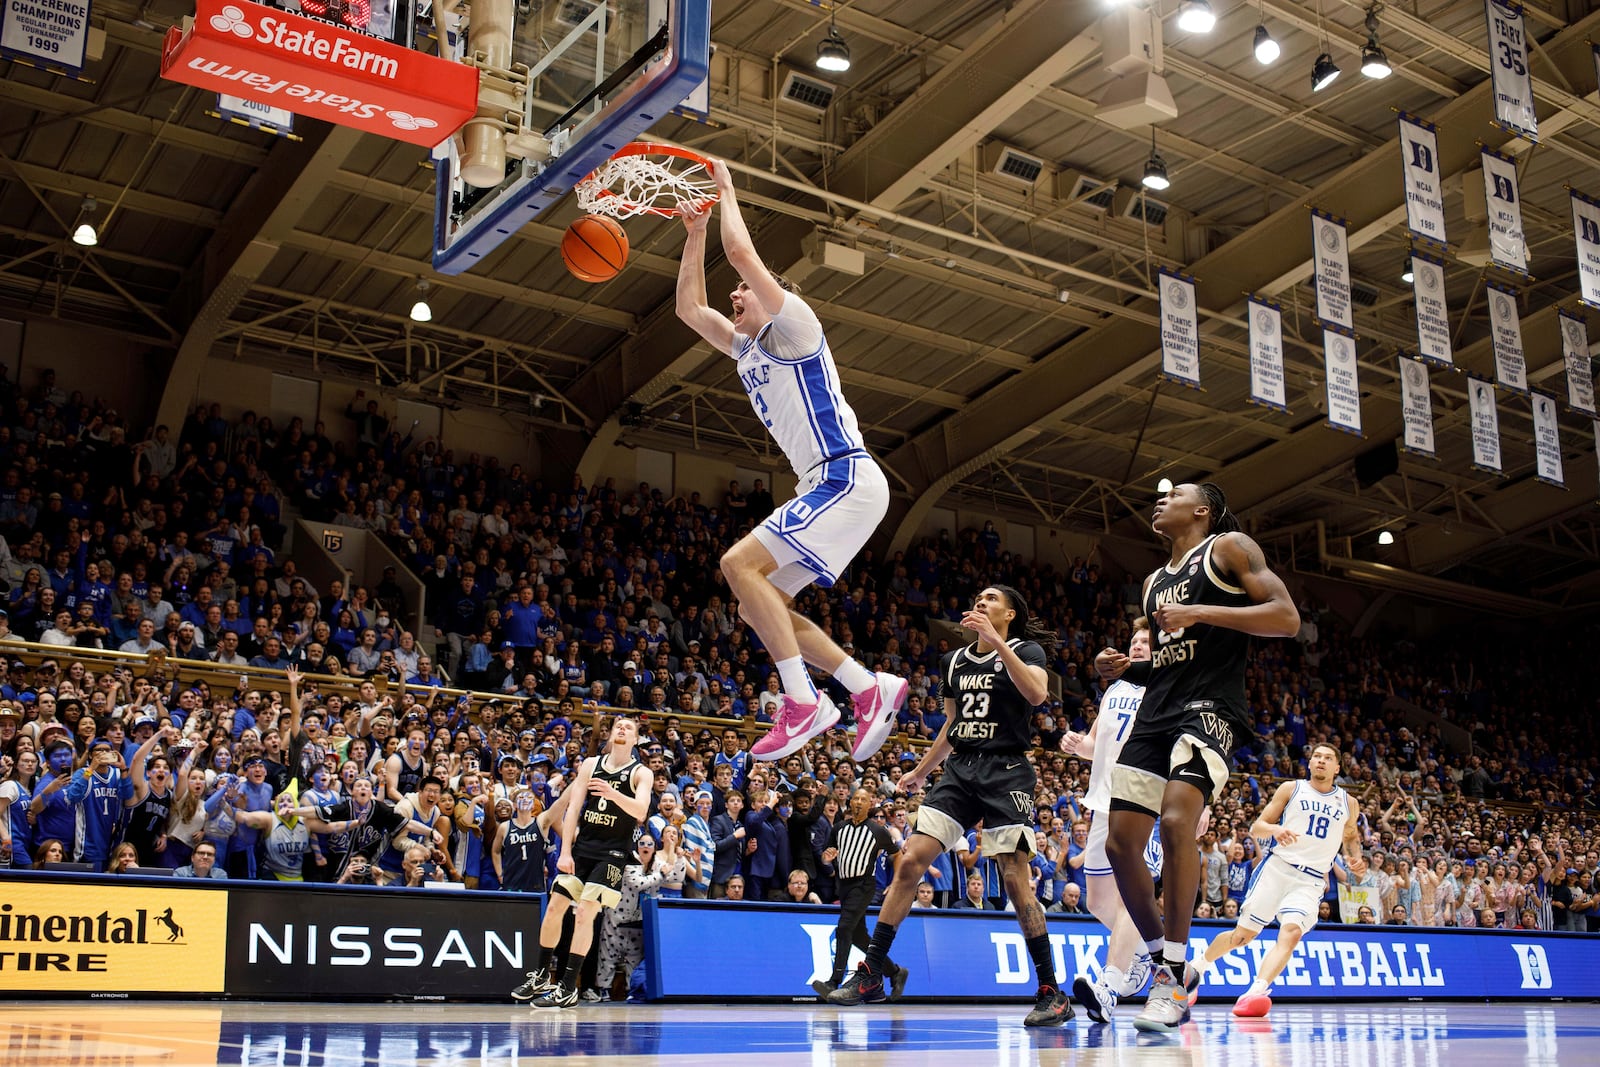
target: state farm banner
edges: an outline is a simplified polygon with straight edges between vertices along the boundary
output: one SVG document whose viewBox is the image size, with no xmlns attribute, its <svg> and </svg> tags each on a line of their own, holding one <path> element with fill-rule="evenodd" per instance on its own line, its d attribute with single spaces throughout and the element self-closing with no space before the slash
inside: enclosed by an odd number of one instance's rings
<svg viewBox="0 0 1600 1067">
<path fill-rule="evenodd" d="M 90 5 L 88 0 L 4 0 L 0 12 L 0 56 L 28 61 L 40 66 L 77 72 L 83 68 L 90 24 Z"/>
<path fill-rule="evenodd" d="M 1253 295 L 1248 302 L 1250 357 L 1250 401 L 1280 411 L 1287 411 L 1281 312 L 1278 306 Z"/>
<path fill-rule="evenodd" d="M 1487 381 L 1469 377 L 1468 391 L 1474 468 L 1499 474 L 1503 473 L 1497 409 L 1493 386 Z"/>
<path fill-rule="evenodd" d="M 435 57 L 351 30 L 245 1 L 199 0 L 195 18 L 169 30 L 163 43 L 161 71 L 169 79 L 430 148 L 454 134 L 477 110 L 478 71 L 474 67 Z"/>
<path fill-rule="evenodd" d="M 1564 479 L 1560 446 L 1557 406 L 1553 398 L 1540 392 L 1534 392 L 1531 398 L 1536 458 L 1536 477 L 1542 482 L 1564 488 Z"/>
<path fill-rule="evenodd" d="M 1528 392 L 1525 357 L 1516 294 L 1510 290 L 1489 283 L 1486 287 L 1490 314 L 1497 383 L 1506 388 L 1523 393 Z"/>
<path fill-rule="evenodd" d="M 1333 428 L 1360 436 L 1361 430 L 1360 392 L 1354 339 L 1330 330 L 1324 330 L 1324 337 L 1327 409 L 1327 423 Z"/>
<path fill-rule="evenodd" d="M 1402 112 L 1399 117 L 1399 142 L 1403 158 L 1403 171 L 1408 225 L 1414 238 L 1442 246 L 1446 244 L 1443 177 L 1439 170 L 1436 126 Z"/>
<path fill-rule="evenodd" d="M 1585 319 L 1561 309 L 1558 314 L 1568 388 L 1568 407 L 1592 418 L 1597 417 L 1594 376 Z"/>
<path fill-rule="evenodd" d="M 1315 287 L 1317 296 L 1316 319 L 1326 329 L 1334 329 L 1354 334 L 1350 273 L 1348 257 L 1347 227 L 1342 221 L 1318 209 L 1313 209 L 1311 222 Z"/>
<path fill-rule="evenodd" d="M 1485 148 L 1482 152 L 1482 169 L 1488 218 L 1490 262 L 1507 270 L 1524 275 L 1528 274 L 1528 254 L 1524 233 L 1515 160 Z"/>
<path fill-rule="evenodd" d="M 1428 370 L 1422 361 L 1401 356 L 1399 362 L 1401 378 L 1403 426 L 1402 446 L 1406 451 L 1432 458 L 1436 456 Z"/>
<path fill-rule="evenodd" d="M 1423 359 L 1443 367 L 1453 367 L 1453 352 L 1445 285 L 1445 268 L 1442 261 L 1414 252 L 1411 258 L 1413 274 L 1413 288 L 1419 350 L 1419 354 Z"/>
<path fill-rule="evenodd" d="M 1600 202 L 1571 189 L 1570 193 L 1582 303 L 1600 309 Z"/>
<path fill-rule="evenodd" d="M 1160 295 L 1162 361 L 1164 377 L 1194 388 L 1200 388 L 1199 340 L 1194 278 L 1163 268 L 1159 276 Z"/>
<path fill-rule="evenodd" d="M 1495 120 L 1503 128 L 1537 143 L 1537 122 L 1529 64 L 1528 43 L 1521 6 L 1494 0 L 1484 0 L 1495 105 Z"/>
</svg>

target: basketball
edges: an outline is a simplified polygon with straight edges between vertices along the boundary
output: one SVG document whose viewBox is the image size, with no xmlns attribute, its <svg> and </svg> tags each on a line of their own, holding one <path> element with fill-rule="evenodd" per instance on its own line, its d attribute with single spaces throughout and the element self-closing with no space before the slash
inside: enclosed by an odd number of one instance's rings
<svg viewBox="0 0 1600 1067">
<path fill-rule="evenodd" d="M 625 265 L 629 248 L 626 233 L 616 220 L 602 215 L 586 215 L 575 220 L 567 229 L 561 242 L 561 254 L 568 271 L 581 280 L 593 283 L 607 281 L 615 277 Z"/>
</svg>

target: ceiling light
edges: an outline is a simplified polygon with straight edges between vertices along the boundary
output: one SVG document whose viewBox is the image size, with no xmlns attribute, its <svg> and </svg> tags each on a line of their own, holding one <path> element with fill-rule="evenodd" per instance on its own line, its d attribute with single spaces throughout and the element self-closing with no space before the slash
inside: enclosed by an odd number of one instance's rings
<svg viewBox="0 0 1600 1067">
<path fill-rule="evenodd" d="M 837 73 L 848 71 L 851 65 L 850 48 L 839 33 L 836 24 L 830 23 L 829 34 L 818 44 L 816 65 L 819 69 Z"/>
<path fill-rule="evenodd" d="M 98 237 L 97 232 L 91 220 L 97 208 L 97 203 L 93 197 L 85 197 L 78 214 L 79 222 L 72 234 L 72 240 L 75 244 L 85 247 L 95 247 L 98 243 Z"/>
<path fill-rule="evenodd" d="M 1164 477 L 1158 481 L 1157 491 L 1162 494 L 1170 493 L 1174 489 L 1174 484 L 1170 478 Z"/>
<path fill-rule="evenodd" d="M 1216 17 L 1207 0 L 1184 0 L 1179 12 L 1177 23 L 1180 30 L 1188 33 L 1203 34 L 1211 32 L 1215 25 Z"/>
<path fill-rule="evenodd" d="M 1143 186 L 1149 189 L 1160 191 L 1166 190 L 1170 185 L 1166 162 L 1156 149 L 1154 128 L 1152 126 L 1152 147 L 1151 154 L 1144 166 L 1142 181 Z"/>
<path fill-rule="evenodd" d="M 1395 544 L 1395 536 L 1390 530 L 1386 529 L 1380 532 L 1377 539 L 1380 546 L 1389 546 Z"/>
<path fill-rule="evenodd" d="M 1329 53 L 1323 52 L 1316 59 L 1311 77 L 1313 92 L 1320 91 L 1330 85 L 1340 75 L 1340 69 L 1334 63 Z"/>
<path fill-rule="evenodd" d="M 1377 7 L 1368 8 L 1365 19 L 1365 25 L 1368 31 L 1368 37 L 1361 56 L 1361 72 L 1368 78 L 1379 80 L 1387 77 L 1392 73 L 1392 69 L 1378 40 Z"/>
<path fill-rule="evenodd" d="M 426 298 L 429 284 L 425 279 L 419 279 L 417 283 L 418 298 L 410 310 L 410 317 L 412 321 L 421 323 L 430 322 L 433 316 L 431 308 Z"/>
<path fill-rule="evenodd" d="M 1400 277 L 1403 282 L 1409 284 L 1414 283 L 1414 273 L 1413 262 L 1411 258 L 1407 257 Z"/>
<path fill-rule="evenodd" d="M 1255 30 L 1253 48 L 1256 59 L 1263 65 L 1270 65 L 1278 59 L 1281 53 L 1280 45 L 1272 36 L 1264 24 L 1258 24 Z"/>
</svg>

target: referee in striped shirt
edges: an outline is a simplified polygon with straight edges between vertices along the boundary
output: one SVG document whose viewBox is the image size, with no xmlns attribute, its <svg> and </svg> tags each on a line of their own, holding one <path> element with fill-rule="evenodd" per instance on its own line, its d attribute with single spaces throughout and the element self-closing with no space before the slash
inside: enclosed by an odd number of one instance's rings
<svg viewBox="0 0 1600 1067">
<path fill-rule="evenodd" d="M 850 797 L 847 815 L 835 823 L 821 858 L 824 864 L 833 868 L 838 887 L 840 914 L 835 940 L 835 955 L 832 975 L 828 982 L 814 981 L 811 985 L 822 1001 L 844 981 L 851 945 L 865 952 L 870 944 L 866 916 L 876 890 L 874 871 L 879 853 L 898 854 L 900 846 L 882 822 L 873 817 L 873 797 L 867 790 L 859 789 Z M 898 1000 L 907 982 L 908 970 L 889 960 L 888 971 L 891 977 L 891 1000 Z"/>
</svg>

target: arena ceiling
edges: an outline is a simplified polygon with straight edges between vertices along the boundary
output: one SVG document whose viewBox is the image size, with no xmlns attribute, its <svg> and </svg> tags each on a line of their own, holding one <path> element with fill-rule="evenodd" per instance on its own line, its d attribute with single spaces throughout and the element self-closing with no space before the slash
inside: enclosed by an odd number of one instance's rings
<svg viewBox="0 0 1600 1067">
<path fill-rule="evenodd" d="M 1593 604 L 1600 573 L 1593 428 L 1562 409 L 1566 491 L 1537 483 L 1526 402 L 1501 397 L 1505 477 L 1473 471 L 1462 378 L 1434 374 L 1437 461 L 1402 455 L 1397 473 L 1362 485 L 1353 461 L 1400 434 L 1396 348 L 1414 346 L 1394 108 L 1438 122 L 1452 237 L 1468 233 L 1459 190 L 1481 142 L 1518 155 L 1533 276 L 1520 306 L 1531 381 L 1564 393 L 1555 308 L 1575 306 L 1577 283 L 1565 183 L 1600 192 L 1600 114 L 1588 38 L 1600 34 L 1594 0 L 1535 0 L 1527 6 L 1543 142 L 1533 149 L 1494 128 L 1481 2 L 1413 0 L 1380 11 L 1381 39 L 1395 73 L 1380 83 L 1357 74 L 1365 3 L 1213 0 L 1219 24 L 1205 37 L 1179 31 L 1174 0 L 1163 0 L 1166 75 L 1181 113 L 1155 133 L 1173 177 L 1159 225 L 1136 217 L 1150 128 L 1119 129 L 1096 114 L 1108 80 L 1094 28 L 1105 0 L 857 0 L 833 12 L 855 60 L 847 74 L 825 75 L 812 64 L 830 12 L 809 0 L 715 0 L 710 123 L 671 118 L 652 133 L 734 161 L 759 247 L 775 267 L 801 277 L 826 326 L 850 397 L 898 495 L 886 528 L 900 548 L 932 505 L 988 508 L 1031 521 L 1140 541 L 1157 479 L 1214 478 L 1283 557 L 1424 596 L 1526 614 Z M 206 354 L 356 380 L 417 399 L 491 407 L 540 428 L 547 454 L 587 471 L 617 442 L 705 451 L 758 467 L 779 461 L 724 364 L 675 320 L 672 294 L 682 231 L 673 221 L 629 223 L 633 257 L 619 281 L 589 286 L 566 275 L 555 249 L 577 206 L 562 202 L 466 276 L 439 278 L 428 269 L 434 176 L 422 149 L 303 120 L 303 142 L 285 141 L 213 118 L 210 94 L 159 79 L 160 32 L 186 13 L 179 0 L 96 2 L 108 43 L 82 82 L 0 62 L 0 314 L 61 317 L 140 337 L 173 362 L 162 416 L 180 415 Z M 1310 317 L 1308 204 L 1350 219 L 1366 438 L 1325 428 L 1320 335 Z M 1199 277 L 1204 392 L 1160 382 L 1153 277 L 1165 265 Z M 1242 306 L 1247 292 L 1270 294 L 1285 305 L 1289 413 L 1250 406 Z M 1447 276 L 1458 366 L 1486 377 L 1492 369 L 1482 270 L 1450 258 Z M 791 71 L 835 86 L 825 112 L 773 99 Z M 992 152 L 1004 145 L 1044 163 L 1042 177 L 1029 184 L 991 172 Z M 85 251 L 67 240 L 85 195 L 99 200 L 100 245 Z M 1315 95 L 1308 74 L 1323 37 L 1345 76 Z M 1284 46 L 1278 63 L 1262 68 L 1251 56 L 1252 30 L 1264 19 Z M 822 240 L 864 252 L 860 276 L 820 266 Z M 1071 196 L 1076 174 L 1116 186 L 1109 209 Z M 431 282 L 432 323 L 408 322 L 419 276 Z M 708 279 L 713 297 L 733 284 L 720 260 Z M 1390 550 L 1373 543 L 1383 527 L 1399 533 Z"/>
</svg>

